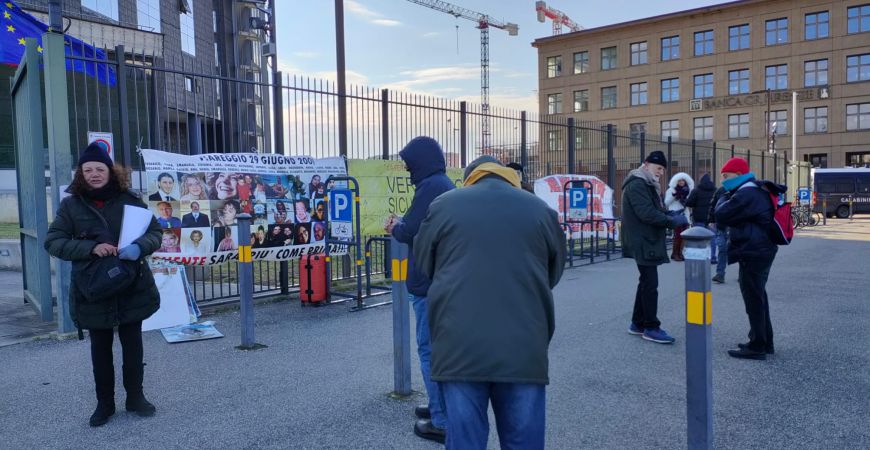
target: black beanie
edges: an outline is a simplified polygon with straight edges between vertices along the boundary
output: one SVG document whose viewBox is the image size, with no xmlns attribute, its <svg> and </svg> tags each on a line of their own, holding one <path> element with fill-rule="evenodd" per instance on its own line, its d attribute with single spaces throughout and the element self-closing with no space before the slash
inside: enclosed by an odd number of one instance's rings
<svg viewBox="0 0 870 450">
<path fill-rule="evenodd" d="M 653 151 L 646 157 L 645 162 L 659 165 L 667 167 L 667 161 L 663 152 L 661 151 Z"/>
<path fill-rule="evenodd" d="M 108 152 L 95 142 L 88 145 L 84 151 L 82 152 L 78 161 L 78 166 L 80 167 L 87 162 L 102 162 L 110 168 L 113 168 L 113 163 L 108 154 Z"/>
</svg>

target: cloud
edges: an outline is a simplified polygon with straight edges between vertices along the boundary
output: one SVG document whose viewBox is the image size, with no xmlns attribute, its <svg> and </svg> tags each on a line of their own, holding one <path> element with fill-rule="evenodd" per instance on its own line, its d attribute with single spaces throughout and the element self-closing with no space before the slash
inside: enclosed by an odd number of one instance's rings
<svg viewBox="0 0 870 450">
<path fill-rule="evenodd" d="M 429 33 L 425 33 L 421 36 L 424 38 L 432 38 L 437 37 L 441 34 L 438 32 L 427 32 Z"/>
<path fill-rule="evenodd" d="M 384 87 L 401 90 L 409 90 L 416 86 L 432 84 L 438 82 L 476 79 L 480 77 L 480 71 L 479 67 L 454 66 L 448 67 L 440 67 L 406 71 L 399 72 L 406 79 L 392 83 Z"/>
<path fill-rule="evenodd" d="M 389 19 L 376 19 L 369 22 L 376 25 L 393 27 L 391 26 L 400 26 L 401 22 L 395 20 Z"/>
<path fill-rule="evenodd" d="M 293 55 L 299 58 L 308 59 L 313 59 L 317 58 L 321 56 L 320 53 L 316 52 L 307 52 L 303 51 L 301 52 L 294 52 Z"/>
<path fill-rule="evenodd" d="M 347 0 L 345 3 L 345 7 L 347 11 L 375 25 L 393 27 L 402 25 L 402 23 L 396 20 L 384 18 L 384 15 L 368 8 L 359 2 L 354 0 Z"/>
</svg>

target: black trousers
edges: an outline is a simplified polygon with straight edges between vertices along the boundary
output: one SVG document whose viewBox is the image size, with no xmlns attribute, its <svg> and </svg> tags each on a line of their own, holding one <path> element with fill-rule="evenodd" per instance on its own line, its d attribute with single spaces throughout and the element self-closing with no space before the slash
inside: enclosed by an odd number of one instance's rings
<svg viewBox="0 0 870 450">
<path fill-rule="evenodd" d="M 766 291 L 766 285 L 775 254 L 767 258 L 756 258 L 739 261 L 739 283 L 750 325 L 749 340 L 748 345 L 750 349 L 763 352 L 773 347 L 773 332 L 770 318 L 768 298 Z"/>
<path fill-rule="evenodd" d="M 105 401 L 114 402 L 114 386 L 115 380 L 112 349 L 114 329 L 90 329 L 91 355 L 96 392 L 98 401 Z M 128 395 L 139 395 L 142 391 L 143 363 L 142 321 L 119 325 L 118 334 L 122 349 L 123 371 L 124 385 Z"/>
<path fill-rule="evenodd" d="M 632 322 L 636 327 L 646 329 L 655 329 L 660 327 L 660 322 L 657 318 L 658 284 L 658 279 L 657 266 L 637 265 L 640 275 L 635 300 L 632 318 Z"/>
</svg>

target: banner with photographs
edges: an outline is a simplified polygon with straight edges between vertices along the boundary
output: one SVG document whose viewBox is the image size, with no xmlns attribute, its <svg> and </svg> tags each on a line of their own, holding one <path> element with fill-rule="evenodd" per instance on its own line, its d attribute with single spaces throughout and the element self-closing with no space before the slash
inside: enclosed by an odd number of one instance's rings
<svg viewBox="0 0 870 450">
<path fill-rule="evenodd" d="M 593 188 L 591 199 L 593 203 L 592 214 L 595 219 L 613 219 L 613 200 L 614 190 L 598 177 L 587 175 L 552 175 L 536 180 L 534 184 L 535 195 L 542 199 L 553 209 L 557 211 L 560 223 L 564 220 L 565 203 L 564 186 L 569 180 L 587 180 L 592 184 Z M 584 225 L 581 233 L 581 224 L 571 224 L 573 238 L 588 237 L 594 234 L 594 229 L 590 229 L 590 225 Z M 607 230 L 607 224 L 600 222 L 596 224 L 600 236 L 606 236 Z M 618 238 L 618 230 L 615 230 L 616 235 Z M 578 183 L 575 187 L 581 187 Z"/>
<path fill-rule="evenodd" d="M 331 176 L 344 176 L 347 172 L 342 158 L 313 159 L 309 157 L 250 153 L 182 155 L 144 148 L 141 152 L 144 160 L 147 180 L 145 200 L 163 230 L 162 245 L 152 257 L 187 265 L 210 265 L 238 260 L 238 244 L 251 245 L 253 260 L 287 260 L 309 254 L 324 253 L 327 233 L 326 180 Z M 237 216 L 242 213 L 251 214 L 252 220 L 249 236 L 239 236 Z M 329 251 L 336 254 L 347 252 L 346 247 L 333 245 Z"/>
</svg>

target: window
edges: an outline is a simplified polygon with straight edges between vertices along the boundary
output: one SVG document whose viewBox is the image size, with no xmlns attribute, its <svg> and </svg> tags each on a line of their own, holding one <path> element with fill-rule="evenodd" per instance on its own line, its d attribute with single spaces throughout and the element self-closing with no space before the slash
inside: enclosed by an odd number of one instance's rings
<svg viewBox="0 0 870 450">
<path fill-rule="evenodd" d="M 97 15 L 105 17 L 118 22 L 119 17 L 118 4 L 118 0 L 81 0 L 81 6 L 89 10 Z"/>
<path fill-rule="evenodd" d="M 614 85 L 610 87 L 605 87 L 601 89 L 601 109 L 608 109 L 617 107 L 617 89 Z"/>
<path fill-rule="evenodd" d="M 630 85 L 631 93 L 631 106 L 642 105 L 646 105 L 648 102 L 648 86 L 646 81 L 641 83 L 634 83 Z"/>
<path fill-rule="evenodd" d="M 769 121 L 770 129 L 777 135 L 783 135 L 788 134 L 788 111 L 784 110 L 777 111 L 770 111 Z"/>
<path fill-rule="evenodd" d="M 193 3 L 191 3 L 191 10 L 187 13 L 180 13 L 179 16 L 180 24 L 181 46 L 182 51 L 192 56 L 196 56 L 196 46 L 194 26 L 194 16 Z"/>
<path fill-rule="evenodd" d="M 617 68 L 617 47 L 609 47 L 601 49 L 601 70 L 609 70 Z"/>
<path fill-rule="evenodd" d="M 589 70 L 589 55 L 587 50 L 582 52 L 574 53 L 574 74 L 587 73 Z"/>
<path fill-rule="evenodd" d="M 733 114 L 728 116 L 729 128 L 728 135 L 730 139 L 739 138 L 749 138 L 749 114 Z"/>
<path fill-rule="evenodd" d="M 804 84 L 805 87 L 820 86 L 828 85 L 828 59 L 821 59 L 823 60 L 805 61 Z"/>
<path fill-rule="evenodd" d="M 829 13 L 825 11 L 805 15 L 805 40 L 811 40 L 825 38 L 829 37 Z"/>
<path fill-rule="evenodd" d="M 865 54 L 861 55 L 847 56 L 847 82 L 865 81 L 870 79 L 870 54 Z"/>
<path fill-rule="evenodd" d="M 704 74 L 700 75 L 694 75 L 694 98 L 704 98 L 713 96 L 713 74 Z"/>
<path fill-rule="evenodd" d="M 185 90 L 189 92 L 193 92 L 194 80 L 192 77 L 186 76 L 184 77 L 185 81 Z"/>
<path fill-rule="evenodd" d="M 778 18 L 780 19 L 767 20 L 765 26 L 765 42 L 767 46 L 784 44 L 788 42 L 788 18 Z"/>
<path fill-rule="evenodd" d="M 547 78 L 552 78 L 557 77 L 561 75 L 561 56 L 556 56 L 552 57 L 547 57 Z"/>
<path fill-rule="evenodd" d="M 788 67 L 785 65 L 769 66 L 765 67 L 765 88 L 772 90 L 780 90 L 787 89 L 788 85 Z"/>
<path fill-rule="evenodd" d="M 828 155 L 823 153 L 824 154 L 812 154 L 804 155 L 804 161 L 809 162 L 813 168 L 827 168 L 828 166 L 827 162 L 828 158 Z"/>
<path fill-rule="evenodd" d="M 669 137 L 676 140 L 679 136 L 679 120 L 667 120 L 665 121 L 661 121 L 661 137 L 666 140 Z"/>
<path fill-rule="evenodd" d="M 729 95 L 733 95 L 749 93 L 749 69 L 741 69 L 739 70 L 729 71 Z"/>
<path fill-rule="evenodd" d="M 547 132 L 547 145 L 548 151 L 553 152 L 559 151 L 561 148 L 561 135 L 560 130 L 551 130 Z"/>
<path fill-rule="evenodd" d="M 662 103 L 678 101 L 679 99 L 679 78 L 674 78 L 672 79 L 665 79 L 661 80 L 661 101 Z"/>
<path fill-rule="evenodd" d="M 867 4 L 859 6 L 847 8 L 847 33 L 850 34 L 870 31 L 870 4 Z"/>
<path fill-rule="evenodd" d="M 548 94 L 548 114 L 558 114 L 562 112 L 562 93 L 558 93 L 554 94 Z"/>
<path fill-rule="evenodd" d="M 140 29 L 157 33 L 161 32 L 160 0 L 137 0 L 137 24 Z"/>
<path fill-rule="evenodd" d="M 804 134 L 817 133 L 826 133 L 828 130 L 828 107 L 817 107 L 813 108 L 804 108 L 804 117 L 805 121 L 804 130 Z"/>
<path fill-rule="evenodd" d="M 713 117 L 700 117 L 698 118 L 694 118 L 694 140 L 712 140 L 713 136 Z"/>
<path fill-rule="evenodd" d="M 703 31 L 694 33 L 694 56 L 700 56 L 707 55 L 713 53 L 714 45 L 714 37 L 713 30 Z"/>
<path fill-rule="evenodd" d="M 646 133 L 646 123 L 630 123 L 630 137 L 632 144 L 639 143 L 640 139 L 641 139 L 641 135 Z"/>
<path fill-rule="evenodd" d="M 661 61 L 675 60 L 680 58 L 680 36 L 672 36 L 672 37 L 661 38 Z"/>
<path fill-rule="evenodd" d="M 589 110 L 588 103 L 588 90 L 580 90 L 578 91 L 574 91 L 574 112 L 580 112 Z"/>
<path fill-rule="evenodd" d="M 729 50 L 733 51 L 745 49 L 750 49 L 750 28 L 748 23 L 740 25 L 729 27 Z"/>
<path fill-rule="evenodd" d="M 870 152 L 846 152 L 846 161 L 848 166 L 858 167 L 862 167 L 867 166 L 870 162 Z M 868 185 L 867 181 L 860 178 L 856 177 L 859 182 L 864 190 L 863 192 L 867 192 L 866 188 Z M 841 191 L 844 192 L 851 192 L 851 190 Z"/>
<path fill-rule="evenodd" d="M 817 182 L 818 186 L 818 193 L 854 193 L 854 177 L 825 177 Z M 849 159 L 849 153 L 847 153 L 847 164 Z"/>
<path fill-rule="evenodd" d="M 870 103 L 863 103 L 859 104 L 850 104 L 846 105 L 846 130 L 863 130 L 870 129 Z"/>
<path fill-rule="evenodd" d="M 631 65 L 636 65 L 647 64 L 648 62 L 647 42 L 631 43 L 630 45 L 631 57 Z"/>
</svg>

